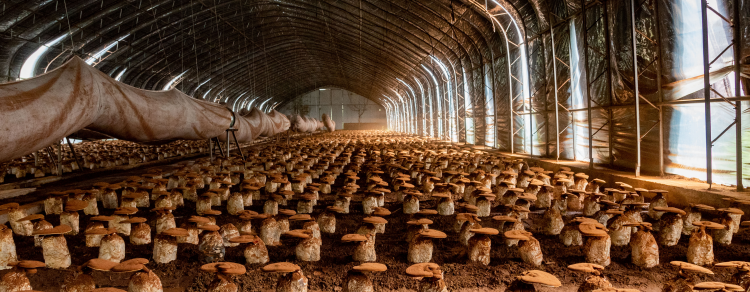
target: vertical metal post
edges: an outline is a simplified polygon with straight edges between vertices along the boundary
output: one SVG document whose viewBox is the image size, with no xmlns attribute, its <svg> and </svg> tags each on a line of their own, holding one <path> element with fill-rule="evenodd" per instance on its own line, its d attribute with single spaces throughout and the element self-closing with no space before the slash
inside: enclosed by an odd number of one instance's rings
<svg viewBox="0 0 750 292">
<path fill-rule="evenodd" d="M 733 6 L 734 10 L 733 17 L 734 49 L 734 55 L 735 91 L 735 97 L 742 96 L 741 79 L 742 45 L 743 43 L 741 30 L 742 31 L 740 11 L 740 0 L 733 0 Z M 735 117 L 736 141 L 736 187 L 737 191 L 744 191 L 743 181 L 742 174 L 743 176 L 742 137 L 742 101 L 737 99 L 735 109 L 736 119 Z"/>
<path fill-rule="evenodd" d="M 545 39 L 541 38 L 542 61 L 541 63 L 544 68 L 545 75 L 544 78 L 545 81 L 544 86 L 544 111 L 543 111 L 545 122 L 545 156 L 549 158 L 549 146 L 550 142 L 549 127 L 549 117 L 548 112 L 549 108 L 548 95 L 547 86 L 548 88 L 548 80 L 546 75 L 547 71 L 547 63 L 545 59 L 546 57 L 546 52 L 544 44 L 544 40 Z"/>
<path fill-rule="evenodd" d="M 633 87 L 635 103 L 636 135 L 636 156 L 635 175 L 636 177 L 640 176 L 641 158 L 641 146 L 640 123 L 640 113 L 639 102 L 640 98 L 638 82 L 637 48 L 635 10 L 636 9 L 635 0 L 631 0 L 631 25 L 632 47 L 634 83 Z"/>
<path fill-rule="evenodd" d="M 662 79 L 662 49 L 659 8 L 659 1 L 657 0 L 654 4 L 655 11 L 654 16 L 654 20 L 656 36 L 657 56 L 656 68 L 657 74 L 656 80 L 657 84 L 657 92 L 659 104 L 658 108 L 659 112 L 659 152 L 659 170 L 660 176 L 664 176 L 664 116 L 663 112 L 664 108 L 661 104 L 663 102 Z"/>
<path fill-rule="evenodd" d="M 609 104 L 610 106 L 614 105 L 614 94 L 612 88 L 611 59 L 611 47 L 610 40 L 609 19 L 608 15 L 609 1 L 605 1 L 603 4 L 604 13 L 603 20 L 604 18 L 605 54 L 607 68 L 606 77 L 606 87 L 609 98 Z M 614 154 L 613 149 L 614 141 L 613 109 L 608 109 L 608 153 L 610 166 L 614 166 Z"/>
<path fill-rule="evenodd" d="M 556 62 L 557 62 L 555 50 L 554 31 L 554 23 L 551 11 L 549 11 L 550 8 L 548 6 L 548 11 L 550 26 L 551 49 L 552 51 L 553 73 L 554 87 L 554 96 L 555 129 L 556 144 L 555 147 L 556 157 L 555 155 L 556 161 L 559 161 L 560 155 L 560 151 L 559 112 L 558 114 L 559 107 L 558 96 L 557 81 L 557 77 Z"/>
<path fill-rule="evenodd" d="M 701 0 L 702 28 L 703 55 L 704 69 L 704 95 L 705 117 L 705 130 L 706 164 L 707 183 L 709 184 L 709 189 L 711 189 L 712 183 L 712 149 L 711 118 L 710 93 L 710 77 L 708 39 L 707 8 L 707 0 Z"/>
<path fill-rule="evenodd" d="M 589 169 L 593 169 L 593 142 L 592 121 L 591 98 L 591 84 L 589 80 L 589 59 L 588 50 L 589 52 L 588 43 L 588 28 L 586 19 L 586 0 L 581 0 L 582 8 L 583 37 L 584 47 L 585 80 L 586 84 L 587 108 L 588 132 L 588 145 L 589 165 Z"/>
</svg>

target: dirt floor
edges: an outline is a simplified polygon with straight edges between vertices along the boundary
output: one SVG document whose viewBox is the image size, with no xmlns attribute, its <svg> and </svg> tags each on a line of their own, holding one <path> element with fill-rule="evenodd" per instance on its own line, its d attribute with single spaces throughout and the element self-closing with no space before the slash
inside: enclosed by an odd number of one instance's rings
<svg viewBox="0 0 750 292">
<path fill-rule="evenodd" d="M 526 270 L 540 269 L 557 276 L 565 286 L 556 289 L 539 287 L 539 291 L 575 291 L 586 275 L 569 271 L 565 266 L 584 261 L 581 247 L 565 247 L 557 237 L 537 234 L 535 225 L 542 218 L 539 212 L 531 214 L 526 227 L 541 242 L 545 263 L 539 268 L 521 262 L 516 247 L 505 247 L 500 235 L 493 239 L 491 264 L 487 266 L 468 264 L 463 247 L 457 240 L 457 234 L 452 231 L 453 216 L 431 216 L 434 223 L 431 228 L 445 231 L 450 237 L 435 241 L 434 262 L 442 266 L 450 291 L 503 291 L 515 276 Z M 347 272 L 354 264 L 350 256 L 354 246 L 341 243 L 340 239 L 344 234 L 355 233 L 362 218 L 361 206 L 355 197 L 351 207 L 352 213 L 338 217 L 336 234 L 324 234 L 320 262 L 299 262 L 295 260 L 293 243 L 268 247 L 271 262 L 289 261 L 298 264 L 309 279 L 309 291 L 340 291 Z M 404 271 L 409 265 L 406 260 L 408 244 L 403 240 L 409 216 L 400 212 L 401 206 L 391 200 L 385 206 L 392 211 L 385 234 L 379 234 L 376 239 L 377 261 L 388 266 L 387 272 L 369 274 L 377 291 L 415 291 L 417 281 L 405 275 Z M 616 287 L 635 288 L 645 291 L 661 291 L 662 284 L 677 275 L 677 269 L 667 263 L 674 260 L 685 261 L 689 236 L 684 236 L 677 246 L 660 248 L 660 265 L 651 269 L 642 269 L 630 263 L 629 247 L 611 247 L 612 264 L 603 272 Z M 201 261 L 196 245 L 181 244 L 177 261 L 166 264 L 150 263 L 146 265 L 159 276 L 166 291 L 205 291 L 215 275 L 199 271 Z M 34 290 L 58 291 L 64 280 L 74 274 L 77 266 L 98 255 L 98 248 L 85 247 L 84 235 L 66 237 L 74 266 L 66 270 L 41 269 L 29 277 Z M 142 168 L 94 178 L 45 186 L 20 200 L 24 203 L 41 200 L 43 194 L 53 190 L 91 187 L 96 181 L 120 182 L 130 175 L 144 173 Z M 279 274 L 266 274 L 260 271 L 261 265 L 249 265 L 247 275 L 234 277 L 241 291 L 273 291 Z M 735 237 L 731 246 L 714 246 L 716 262 L 735 260 L 750 261 L 750 232 L 742 229 Z M 92 272 L 98 286 L 111 286 L 126 289 L 130 273 Z M 19 258 L 43 261 L 41 249 L 33 247 L 33 238 L 15 236 Z M 714 268 L 715 275 L 692 276 L 696 282 L 709 281 L 729 282 L 733 269 Z M 126 259 L 139 257 L 151 258 L 152 245 L 134 246 L 127 241 Z M 178 226 L 194 212 L 194 205 L 186 201 L 187 206 L 174 212 Z M 241 247 L 227 248 L 226 261 L 244 263 Z M 219 225 L 239 221 L 235 216 L 223 215 L 218 218 Z M 316 214 L 331 203 L 333 197 L 323 197 L 316 209 Z M 142 209 L 137 215 L 153 220 L 156 215 Z M 486 227 L 497 227 L 496 223 L 488 219 L 481 222 Z M 54 225 L 60 224 L 57 216 L 48 216 L 47 220 Z M 256 201 L 251 210 L 262 212 L 262 203 Z M 88 224 L 88 216 L 81 216 L 81 228 Z M 166 172 L 175 169 L 176 165 L 158 167 Z M 422 203 L 422 208 L 434 208 L 434 202 Z M 300 228 L 302 223 L 292 222 L 291 229 Z M 289 209 L 296 209 L 296 201 L 290 201 Z M 261 222 L 253 222 L 254 227 Z"/>
</svg>

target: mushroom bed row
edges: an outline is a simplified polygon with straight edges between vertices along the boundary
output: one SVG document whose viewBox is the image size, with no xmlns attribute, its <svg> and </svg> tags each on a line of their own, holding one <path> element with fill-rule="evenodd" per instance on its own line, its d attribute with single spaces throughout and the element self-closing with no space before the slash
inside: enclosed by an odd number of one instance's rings
<svg viewBox="0 0 750 292">
<path fill-rule="evenodd" d="M 68 173 L 82 169 L 104 169 L 124 165 L 133 165 L 175 157 L 207 152 L 209 144 L 205 141 L 179 141 L 157 146 L 149 146 L 121 140 L 107 140 L 105 141 L 83 142 L 72 145 L 76 151 L 75 155 L 67 146 L 62 148 L 62 153 L 58 153 L 54 147 L 49 147 L 7 162 L 0 163 L 0 183 L 9 182 L 15 179 L 37 178 L 57 174 L 57 166 L 53 160 L 58 160 L 58 154 L 62 157 L 61 162 L 63 173 Z M 35 163 L 35 154 L 37 158 Z"/>
<path fill-rule="evenodd" d="M 179 286 L 181 282 L 161 270 L 176 262 L 184 266 L 171 267 L 173 273 L 198 263 L 201 267 L 187 287 L 194 291 L 259 291 L 264 273 L 277 275 L 274 291 L 308 291 L 315 276 L 328 269 L 314 264 L 350 262 L 338 285 L 317 285 L 324 291 L 383 291 L 380 286 L 412 288 L 421 292 L 457 290 L 467 282 L 451 283 L 451 276 L 479 266 L 490 272 L 509 291 L 549 291 L 560 289 L 583 291 L 658 291 L 619 287 L 608 280 L 606 267 L 613 264 L 611 252 L 624 250 L 627 255 L 617 259 L 643 273 L 671 271 L 659 285 L 659 291 L 747 291 L 750 287 L 750 263 L 739 261 L 716 262 L 714 253 L 730 247 L 734 235 L 749 222 L 741 222 L 741 207 L 750 201 L 727 200 L 725 206 L 692 205 L 682 209 L 667 206 L 667 191 L 633 188 L 625 183 L 609 183 L 563 167 L 553 172 L 501 154 L 417 137 L 375 131 L 369 132 L 340 132 L 296 138 L 289 143 L 255 146 L 244 159 L 237 157 L 193 160 L 179 164 L 176 170 L 165 172 L 156 168 L 118 183 L 96 182 L 88 189 L 49 192 L 44 200 L 44 214 L 28 214 L 17 202 L 0 205 L 9 216 L 8 226 L 0 224 L 0 269 L 6 269 L 0 280 L 0 292 L 32 290 L 33 274 L 42 268 L 67 271 L 66 276 L 48 280 L 61 291 L 103 291 L 101 287 L 114 286 L 111 272 L 126 275 L 128 292 L 151 292 Z M 679 259 L 660 264 L 660 251 L 684 250 Z M 556 253 L 567 253 L 576 260 L 563 271 L 552 268 L 565 256 Z M 710 267 L 737 272 L 725 277 L 716 277 Z M 377 276 L 395 271 L 410 283 L 399 283 L 400 278 Z M 204 274 L 215 274 L 208 284 L 198 283 Z M 521 270 L 501 271 L 498 261 Z M 88 258 L 72 258 L 70 254 L 84 254 Z M 570 272 L 578 273 L 580 277 L 569 277 Z M 345 252 L 345 259 L 334 255 Z"/>
</svg>

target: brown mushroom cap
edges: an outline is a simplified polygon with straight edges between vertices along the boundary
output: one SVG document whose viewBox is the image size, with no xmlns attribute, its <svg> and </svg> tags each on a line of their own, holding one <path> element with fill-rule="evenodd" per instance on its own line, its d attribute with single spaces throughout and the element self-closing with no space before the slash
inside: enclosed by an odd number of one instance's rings
<svg viewBox="0 0 750 292">
<path fill-rule="evenodd" d="M 352 269 L 356 271 L 360 271 L 365 272 L 363 271 L 372 272 L 379 272 L 386 271 L 387 269 L 386 265 L 378 263 L 364 263 L 353 267 Z"/>
<path fill-rule="evenodd" d="M 97 221 L 104 222 L 114 220 L 114 217 L 112 216 L 108 216 L 98 215 L 100 216 L 95 216 L 90 218 L 91 221 Z"/>
<path fill-rule="evenodd" d="M 290 217 L 289 218 L 290 221 L 311 221 L 314 219 L 308 214 L 297 214 Z"/>
<path fill-rule="evenodd" d="M 132 264 L 140 264 L 145 265 L 149 263 L 149 260 L 145 258 L 135 258 L 127 260 L 121 262 L 121 263 Z"/>
<path fill-rule="evenodd" d="M 147 219 L 142 217 L 132 217 L 132 218 L 125 220 L 120 221 L 120 223 L 132 223 L 130 224 L 138 223 L 142 223 L 147 222 Z"/>
<path fill-rule="evenodd" d="M 523 282 L 531 284 L 535 284 L 535 283 L 553 287 L 558 287 L 562 285 L 560 281 L 553 275 L 542 271 L 536 270 L 530 270 L 532 271 L 527 271 L 521 274 L 523 275 L 516 277 Z"/>
<path fill-rule="evenodd" d="M 189 234 L 187 229 L 181 228 L 169 228 L 171 229 L 164 230 L 161 234 L 163 235 L 177 237 L 181 237 L 188 236 Z"/>
<path fill-rule="evenodd" d="M 419 211 L 415 214 L 420 215 L 426 216 L 429 215 L 436 215 L 438 214 L 437 210 L 431 209 L 423 209 Z"/>
<path fill-rule="evenodd" d="M 229 242 L 234 243 L 248 243 L 255 242 L 258 238 L 257 236 L 246 234 L 239 236 L 229 239 Z"/>
<path fill-rule="evenodd" d="M 121 215 L 130 215 L 134 214 L 138 212 L 138 209 L 133 207 L 120 207 L 119 209 L 118 207 L 114 213 L 114 214 Z"/>
<path fill-rule="evenodd" d="M 84 209 L 88 206 L 88 202 L 83 201 L 79 200 L 68 200 L 65 205 L 64 209 L 68 212 L 76 212 Z"/>
<path fill-rule="evenodd" d="M 389 222 L 385 219 L 381 217 L 375 216 L 370 216 L 372 217 L 367 217 L 363 219 L 363 222 L 373 224 L 385 224 Z"/>
<path fill-rule="evenodd" d="M 428 225 L 433 224 L 433 221 L 429 219 L 423 218 L 417 220 L 413 220 L 407 221 L 408 226 L 409 225 L 422 225 L 426 224 Z"/>
<path fill-rule="evenodd" d="M 135 262 L 122 262 L 111 268 L 110 271 L 115 272 L 121 273 L 134 272 L 139 271 L 145 268 L 143 264 Z"/>
<path fill-rule="evenodd" d="M 295 264 L 287 262 L 280 262 L 278 263 L 274 263 L 264 266 L 264 267 L 260 269 L 265 272 L 281 272 L 285 273 L 294 272 L 300 270 L 299 266 Z"/>
<path fill-rule="evenodd" d="M 719 208 L 721 209 L 717 209 L 717 211 L 723 212 L 731 214 L 735 214 L 744 215 L 744 212 L 741 210 L 737 208 Z"/>
<path fill-rule="evenodd" d="M 653 209 L 657 211 L 672 213 L 678 214 L 683 216 L 686 215 L 686 212 L 680 209 L 673 207 L 654 207 Z"/>
<path fill-rule="evenodd" d="M 340 239 L 344 242 L 360 242 L 367 241 L 367 237 L 363 236 L 365 235 L 355 234 L 346 234 Z"/>
<path fill-rule="evenodd" d="M 289 216 L 292 216 L 297 214 L 296 211 L 287 209 L 279 209 L 278 212 L 278 214 Z"/>
<path fill-rule="evenodd" d="M 61 235 L 69 232 L 73 230 L 71 227 L 67 225 L 60 225 L 53 228 L 41 230 L 35 230 L 32 235 Z"/>
<path fill-rule="evenodd" d="M 691 205 L 691 208 L 700 210 L 701 211 L 712 211 L 716 209 L 714 207 L 702 204 L 694 204 L 696 205 Z"/>
<path fill-rule="evenodd" d="M 414 277 L 430 277 L 441 276 L 436 274 L 432 271 L 440 268 L 438 264 L 432 263 L 419 263 L 421 264 L 416 264 L 408 267 L 405 272 L 408 275 Z"/>
<path fill-rule="evenodd" d="M 20 268 L 27 269 L 36 269 L 45 267 L 47 265 L 43 262 L 30 260 L 22 260 L 12 264 L 12 266 L 16 266 Z"/>
<path fill-rule="evenodd" d="M 693 289 L 698 290 L 716 290 L 721 289 L 724 291 L 745 291 L 742 287 L 737 285 L 718 282 L 703 282 L 696 284 L 693 288 Z"/>
<path fill-rule="evenodd" d="M 119 264 L 108 260 L 98 258 L 94 258 L 84 263 L 84 266 L 86 266 L 94 270 L 103 271 L 109 271 L 115 266 Z"/>
<path fill-rule="evenodd" d="M 725 226 L 721 224 L 715 222 L 707 221 L 697 221 L 692 224 L 698 227 L 704 227 L 707 229 L 721 229 L 725 228 Z"/>
<path fill-rule="evenodd" d="M 230 262 L 217 262 L 215 263 L 211 263 L 201 266 L 201 271 L 213 273 L 219 273 L 227 275 L 241 275 L 246 273 L 246 269 L 244 265 L 239 264 Z"/>
<path fill-rule="evenodd" d="M 376 207 L 374 213 L 373 211 L 373 215 L 380 216 L 386 216 L 391 215 L 391 213 L 388 209 L 380 207 Z"/>
<path fill-rule="evenodd" d="M 509 239 L 515 239 L 525 241 L 529 240 L 532 238 L 532 234 L 529 232 L 522 230 L 509 230 L 511 231 L 506 231 L 504 234 L 505 237 Z"/>
<path fill-rule="evenodd" d="M 479 228 L 475 229 L 470 229 L 470 231 L 477 234 L 488 235 L 495 235 L 499 234 L 499 231 L 497 229 L 491 228 Z"/>
<path fill-rule="evenodd" d="M 209 219 L 205 217 L 195 216 L 191 216 L 188 220 L 188 222 L 198 223 L 199 224 L 203 224 L 210 223 L 210 221 Z"/>
<path fill-rule="evenodd" d="M 746 270 L 750 270 L 750 262 L 740 261 L 731 261 L 727 262 L 724 262 L 715 264 L 714 267 L 731 268 L 736 268 Z"/>
<path fill-rule="evenodd" d="M 597 237 L 604 237 L 608 236 L 608 235 L 607 231 L 603 229 L 603 226 L 599 223 L 590 223 L 586 222 L 588 223 L 583 223 L 579 225 L 579 229 L 582 234 L 582 235 L 586 236 Z M 599 224 L 599 226 L 596 225 Z"/>
<path fill-rule="evenodd" d="M 31 221 L 43 219 L 46 217 L 42 214 L 33 214 L 28 216 L 27 216 L 17 220 L 18 222 L 27 221 Z"/>
<path fill-rule="evenodd" d="M 21 206 L 17 203 L 9 203 L 1 205 L 0 206 L 0 211 L 15 209 L 21 208 L 19 207 Z"/>
<path fill-rule="evenodd" d="M 220 230 L 221 229 L 219 226 L 211 224 L 205 224 L 197 227 L 198 229 L 215 232 Z"/>
<path fill-rule="evenodd" d="M 294 237 L 295 238 L 299 238 L 306 239 L 311 237 L 311 234 L 308 233 L 310 232 L 309 230 L 301 229 L 297 229 L 295 230 L 291 230 L 283 233 L 283 235 L 288 236 Z"/>
<path fill-rule="evenodd" d="M 706 268 L 693 264 L 685 262 L 679 261 L 673 261 L 669 263 L 683 270 L 689 271 L 698 272 L 706 274 L 714 274 L 712 271 Z"/>
<path fill-rule="evenodd" d="M 433 229 L 422 229 L 417 233 L 422 237 L 437 239 L 442 239 L 448 237 L 446 236 L 448 235 L 441 231 Z"/>
<path fill-rule="evenodd" d="M 222 212 L 218 210 L 214 210 L 210 209 L 211 210 L 207 210 L 203 211 L 204 215 L 210 215 L 217 216 L 222 214 Z"/>
<path fill-rule="evenodd" d="M 496 221 L 507 222 L 519 222 L 519 219 L 509 216 L 498 215 L 491 218 Z"/>
<path fill-rule="evenodd" d="M 604 267 L 600 265 L 591 263 L 576 263 L 578 264 L 573 264 L 568 266 L 569 269 L 576 271 L 584 272 L 589 273 L 596 273 L 600 271 L 604 270 Z"/>
</svg>

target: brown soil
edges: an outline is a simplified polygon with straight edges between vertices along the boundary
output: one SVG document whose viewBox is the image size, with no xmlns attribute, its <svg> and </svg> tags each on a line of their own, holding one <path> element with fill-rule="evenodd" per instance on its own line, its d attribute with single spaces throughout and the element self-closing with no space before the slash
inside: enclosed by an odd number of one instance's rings
<svg viewBox="0 0 750 292">
<path fill-rule="evenodd" d="M 584 278 L 583 274 L 572 272 L 565 266 L 585 261 L 580 247 L 564 247 L 555 236 L 534 235 L 541 242 L 545 260 L 541 268 L 522 263 L 515 247 L 505 247 L 500 236 L 494 239 L 490 266 L 467 264 L 463 246 L 454 239 L 458 236 L 452 231 L 453 216 L 432 216 L 432 228 L 442 230 L 450 235 L 447 239 L 435 240 L 434 262 L 442 266 L 450 291 L 503 291 L 515 276 L 526 270 L 540 269 L 557 276 L 565 286 L 557 289 L 539 287 L 541 291 L 575 291 Z M 345 234 L 355 232 L 363 216 L 356 196 L 351 206 L 352 214 L 339 216 L 336 234 L 324 234 L 320 262 L 298 262 L 295 258 L 293 245 L 268 247 L 271 262 L 289 261 L 300 265 L 308 278 L 310 291 L 340 291 L 347 272 L 353 265 L 350 254 L 354 246 L 341 243 L 340 238 Z M 377 235 L 377 261 L 388 266 L 387 272 L 369 274 L 377 291 L 414 291 L 417 281 L 405 275 L 404 271 L 409 265 L 406 261 L 408 244 L 403 240 L 409 216 L 401 213 L 399 203 L 389 202 L 386 207 L 393 211 L 384 234 Z M 677 246 L 660 248 L 660 265 L 651 269 L 642 269 L 630 263 L 628 247 L 611 247 L 612 264 L 603 272 L 616 287 L 636 288 L 645 291 L 660 291 L 663 283 L 677 276 L 677 269 L 668 264 L 674 260 L 686 261 L 688 237 L 684 236 Z M 179 260 L 166 264 L 149 263 L 148 267 L 159 276 L 166 291 L 205 291 L 215 275 L 199 271 L 201 260 L 196 246 L 183 244 L 179 248 Z M 98 248 L 85 247 L 84 235 L 66 236 L 74 265 L 66 270 L 40 269 L 37 274 L 28 276 L 35 290 L 57 291 L 65 279 L 73 275 L 77 266 L 98 255 Z M 262 265 L 250 265 L 246 275 L 234 277 L 241 291 L 273 291 L 279 274 L 266 274 L 258 270 Z M 727 247 L 715 246 L 716 261 L 742 260 L 750 261 L 750 233 L 744 230 L 736 234 L 732 245 Z M 43 260 L 41 248 L 35 248 L 31 237 L 15 236 L 19 259 Z M 98 286 L 126 288 L 130 274 L 92 272 Z M 127 174 L 121 173 L 112 177 L 104 177 L 41 189 L 39 194 L 62 187 L 82 188 L 100 180 L 122 180 Z M 716 275 L 692 276 L 696 282 L 709 281 L 729 282 L 733 269 L 715 269 Z M 151 258 L 152 245 L 134 246 L 127 243 L 126 259 L 138 257 Z M 174 211 L 178 226 L 193 213 L 194 205 L 186 201 L 187 206 Z M 227 248 L 226 261 L 244 263 L 241 247 Z M 541 214 L 532 212 L 526 228 L 535 233 Z M 238 221 L 234 216 L 223 215 L 218 218 L 219 225 Z M 327 196 L 316 208 L 316 213 L 331 203 L 333 197 Z M 155 215 L 143 209 L 138 215 L 153 220 Z M 262 202 L 255 202 L 251 210 L 262 212 Z M 497 227 L 491 220 L 483 220 L 484 227 Z M 47 218 L 53 225 L 60 224 L 55 215 Z M 81 216 L 81 228 L 88 224 L 88 216 Z M 422 203 L 422 208 L 434 208 L 434 202 Z M 289 209 L 296 209 L 296 201 L 290 201 Z M 301 223 L 292 223 L 292 229 L 301 227 Z M 36 197 L 39 201 L 39 195 L 31 195 L 24 200 Z M 0 276 L 7 272 L 0 270 Z M 166 171 L 169 167 L 160 167 Z"/>
</svg>

